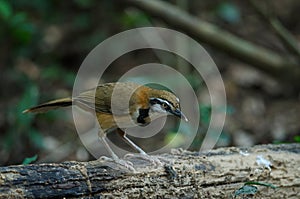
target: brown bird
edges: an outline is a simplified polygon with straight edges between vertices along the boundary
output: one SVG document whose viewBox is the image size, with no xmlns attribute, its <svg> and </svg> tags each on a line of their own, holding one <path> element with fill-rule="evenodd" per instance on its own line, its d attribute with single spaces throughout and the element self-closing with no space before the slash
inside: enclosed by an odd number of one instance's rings
<svg viewBox="0 0 300 199">
<path fill-rule="evenodd" d="M 132 142 L 120 128 L 128 128 L 140 125 L 147 125 L 154 119 L 162 115 L 170 114 L 182 118 L 187 121 L 187 119 L 180 109 L 179 99 L 172 93 L 164 90 L 158 90 L 142 85 L 130 82 L 119 82 L 117 83 L 107 83 L 98 85 L 96 88 L 85 91 L 81 93 L 77 96 L 72 98 L 65 98 L 52 101 L 33 107 L 24 111 L 23 113 L 31 112 L 34 113 L 39 113 L 46 112 L 53 109 L 75 105 L 86 111 L 95 112 L 101 129 L 99 129 L 99 137 L 112 157 L 114 161 L 129 168 L 132 167 L 117 156 L 109 146 L 106 140 L 106 133 L 116 130 L 128 144 L 139 152 L 143 156 L 147 159 L 151 159 L 142 149 Z"/>
</svg>

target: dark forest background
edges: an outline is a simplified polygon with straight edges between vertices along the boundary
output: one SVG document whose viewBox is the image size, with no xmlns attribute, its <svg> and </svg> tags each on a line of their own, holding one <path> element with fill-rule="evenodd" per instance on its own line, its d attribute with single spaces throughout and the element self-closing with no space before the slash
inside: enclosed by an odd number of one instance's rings
<svg viewBox="0 0 300 199">
<path fill-rule="evenodd" d="M 77 135 L 72 118 L 71 109 L 59 110 L 37 115 L 22 114 L 23 110 L 36 104 L 57 98 L 70 96 L 77 71 L 85 57 L 94 47 L 107 38 L 122 31 L 138 27 L 153 26 L 165 27 L 177 29 L 176 23 L 157 17 L 129 1 L 91 0 L 72 0 L 68 1 L 50 0 L 46 1 L 34 0 L 29 1 L 19 0 L 0 0 L 0 106 L 0 165 L 21 164 L 27 157 L 38 158 L 38 162 L 58 162 L 68 160 L 77 160 L 86 161 L 94 158 L 86 151 Z M 208 42 L 199 41 L 209 53 L 220 70 L 226 89 L 228 107 L 226 108 L 227 117 L 225 126 L 216 147 L 225 146 L 251 146 L 256 144 L 300 142 L 300 121 L 299 86 L 297 81 L 286 81 L 289 77 L 289 68 L 276 75 L 272 70 L 262 70 L 249 62 L 238 59 Z M 174 6 L 199 20 L 208 22 L 244 40 L 272 51 L 283 57 L 291 58 L 295 66 L 300 68 L 300 56 L 297 52 L 300 36 L 300 2 L 296 0 L 241 1 L 237 0 L 190 1 L 170 0 L 164 2 Z M 106 72 L 102 80 L 104 82 L 115 81 L 133 65 L 159 61 L 152 49 L 128 54 L 114 63 L 111 69 Z M 189 150 L 198 150 L 204 133 L 209 123 L 210 113 L 210 104 L 200 104 L 201 117 L 199 135 Z M 183 70 L 198 96 L 200 103 L 207 97 L 201 77 L 187 66 Z M 168 127 L 160 136 L 159 142 L 150 138 L 146 140 L 138 140 L 140 146 L 147 151 L 156 144 L 166 143 L 173 138 L 175 129 Z M 285 29 L 292 40 L 281 38 L 280 33 L 268 20 L 268 16 L 274 17 Z M 177 148 L 181 145 L 188 133 L 183 131 L 178 140 Z M 291 41 L 296 47 L 296 51 L 288 47 L 287 41 Z M 174 61 L 173 66 L 178 69 L 180 62 Z M 172 56 L 161 51 L 162 56 Z M 179 30 L 184 32 L 184 28 Z"/>
</svg>

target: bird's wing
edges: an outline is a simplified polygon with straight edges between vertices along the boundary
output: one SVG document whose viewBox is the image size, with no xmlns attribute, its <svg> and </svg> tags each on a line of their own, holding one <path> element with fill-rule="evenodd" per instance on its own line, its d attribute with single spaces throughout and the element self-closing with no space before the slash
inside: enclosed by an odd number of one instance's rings
<svg viewBox="0 0 300 199">
<path fill-rule="evenodd" d="M 110 113 L 111 113 L 111 101 L 109 96 L 111 96 L 111 91 L 110 87 L 114 85 L 108 84 L 102 84 L 104 85 L 100 85 L 95 88 L 85 91 L 79 94 L 78 96 L 74 98 L 74 102 L 81 108 L 85 110 L 93 110 L 97 112 Z"/>
<path fill-rule="evenodd" d="M 116 115 L 122 115 L 129 114 L 130 112 L 129 108 L 135 103 L 137 95 L 134 91 L 141 86 L 134 83 L 127 82 L 125 83 L 108 83 L 97 86 L 95 89 L 91 89 L 83 92 L 75 98 L 74 102 L 80 107 L 84 109 L 93 110 L 97 112 L 112 113 Z"/>
</svg>

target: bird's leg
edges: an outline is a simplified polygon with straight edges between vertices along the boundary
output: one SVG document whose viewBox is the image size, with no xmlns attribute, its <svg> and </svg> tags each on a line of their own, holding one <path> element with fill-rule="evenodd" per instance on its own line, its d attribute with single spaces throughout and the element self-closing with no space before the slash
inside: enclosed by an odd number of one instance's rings
<svg viewBox="0 0 300 199">
<path fill-rule="evenodd" d="M 140 155 L 139 157 L 143 159 L 147 160 L 156 165 L 162 165 L 162 162 L 157 158 L 149 155 L 133 142 L 127 137 L 125 132 L 120 129 L 117 130 L 117 131 L 119 135 L 123 138 L 123 140 L 136 150 L 138 151 Z M 129 154 L 128 154 L 124 157 L 128 157 L 135 156 L 137 155 Z"/>
<path fill-rule="evenodd" d="M 136 171 L 135 170 L 132 163 L 131 162 L 120 159 L 114 152 L 109 145 L 106 140 L 106 136 L 105 133 L 101 132 L 99 132 L 99 136 L 100 142 L 101 140 L 107 150 L 110 154 L 112 158 L 112 159 L 105 156 L 100 157 L 99 160 L 112 161 L 116 162 L 116 163 L 121 165 L 132 171 Z"/>
</svg>

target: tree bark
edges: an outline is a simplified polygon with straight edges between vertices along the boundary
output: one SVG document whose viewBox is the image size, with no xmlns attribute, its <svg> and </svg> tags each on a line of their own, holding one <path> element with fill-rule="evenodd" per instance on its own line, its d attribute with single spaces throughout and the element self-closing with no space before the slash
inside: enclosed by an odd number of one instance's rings
<svg viewBox="0 0 300 199">
<path fill-rule="evenodd" d="M 140 159 L 135 155 L 129 160 L 133 162 L 136 172 L 131 172 L 119 166 L 112 162 L 104 161 L 80 162 L 72 162 L 24 165 L 0 167 L 0 198 L 64 198 L 88 197 L 93 198 L 196 198 L 239 198 L 246 195 L 238 195 L 237 192 L 246 182 L 267 183 L 271 186 L 257 186 L 257 192 L 252 194 L 254 198 L 300 198 L 300 144 L 289 144 L 285 145 L 263 145 L 250 148 L 221 148 L 202 153 L 179 150 L 174 150 L 168 154 L 163 154 L 155 157 L 162 158 L 164 162 L 168 162 L 163 166 L 153 166 L 148 162 Z M 258 156 L 272 164 L 260 164 L 257 160 Z"/>
</svg>

